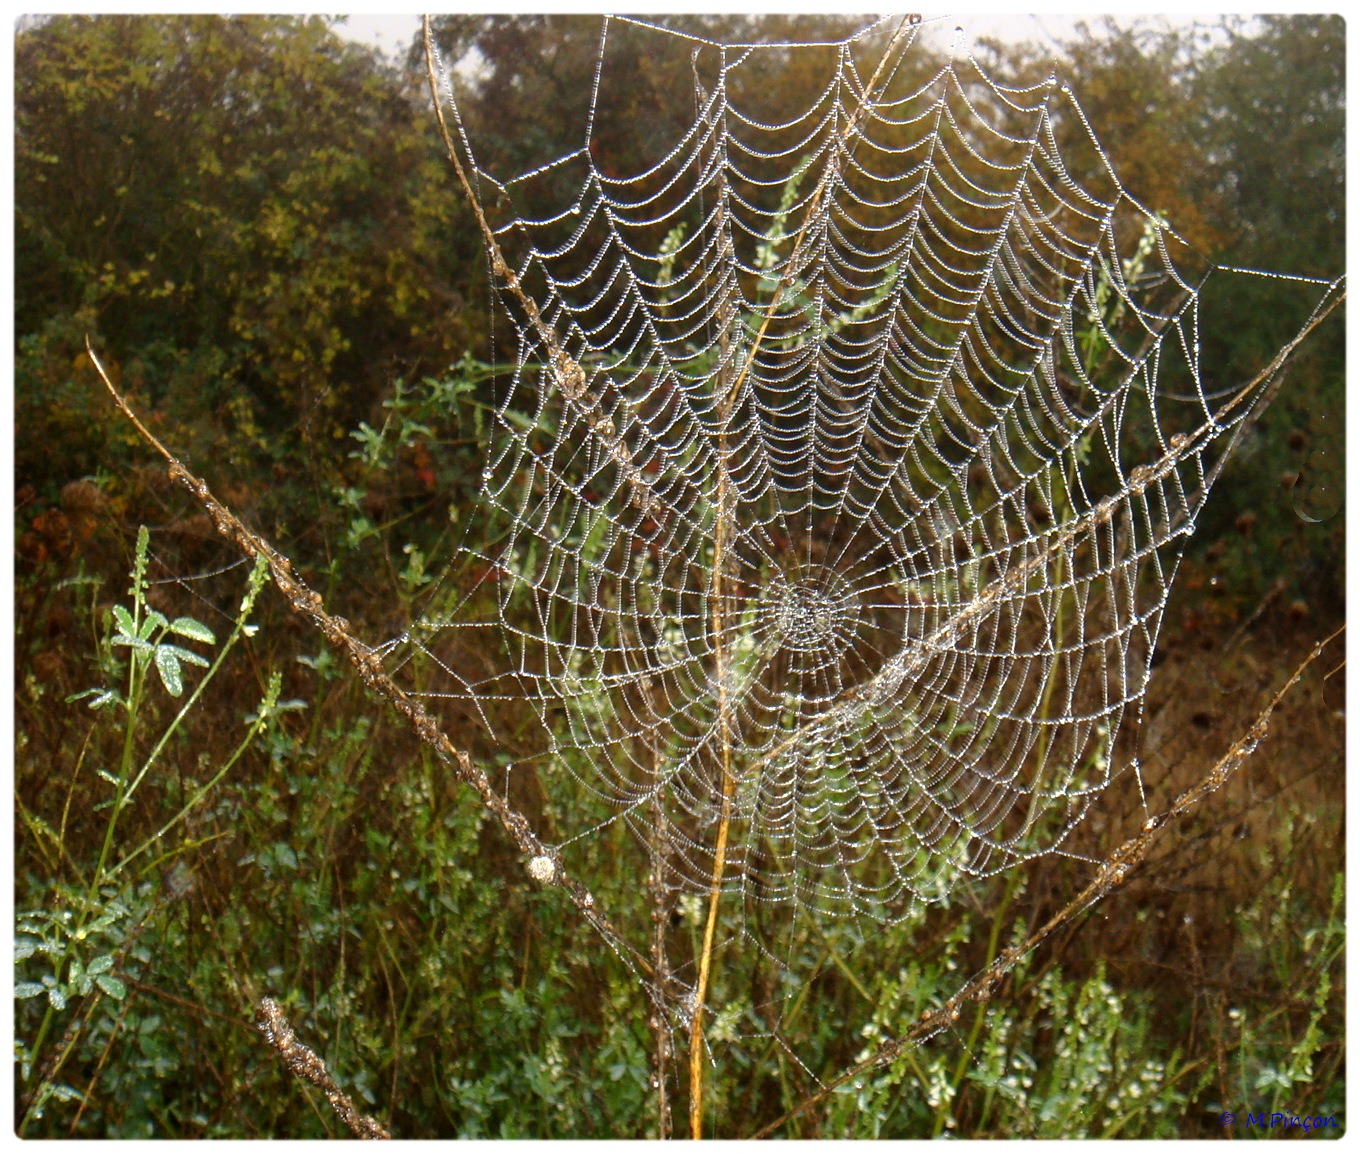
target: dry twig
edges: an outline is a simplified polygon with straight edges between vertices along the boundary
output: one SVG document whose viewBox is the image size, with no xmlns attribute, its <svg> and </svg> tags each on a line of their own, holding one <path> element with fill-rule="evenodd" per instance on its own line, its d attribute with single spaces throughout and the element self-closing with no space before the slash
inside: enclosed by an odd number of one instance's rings
<svg viewBox="0 0 1360 1154">
<path fill-rule="evenodd" d="M 294 612 L 310 621 L 353 665 L 364 683 L 405 717 L 420 738 L 457 779 L 469 784 L 530 863 L 530 874 L 539 884 L 559 886 L 589 923 L 628 964 L 650 978 L 652 969 L 646 957 L 633 948 L 598 909 L 592 892 L 565 872 L 558 854 L 538 838 L 526 818 L 508 804 L 467 752 L 456 747 L 422 703 L 401 689 L 385 672 L 380 657 L 355 636 L 347 619 L 326 612 L 322 597 L 295 574 L 289 559 L 247 527 L 212 494 L 205 481 L 190 472 L 171 451 L 148 430 L 113 384 L 87 341 L 87 353 L 114 402 L 142 436 L 167 462 L 169 477 L 187 489 L 208 513 L 217 532 L 252 558 L 264 557 L 272 579 Z"/>
<path fill-rule="evenodd" d="M 292 1028 L 273 998 L 263 997 L 257 1007 L 257 1025 L 263 1036 L 278 1052 L 288 1070 L 296 1077 L 308 1081 L 322 1090 L 333 1110 L 355 1136 L 362 1139 L 391 1139 L 390 1133 L 371 1117 L 359 1113 L 348 1096 L 340 1088 L 315 1052 L 298 1041 Z"/>
<path fill-rule="evenodd" d="M 756 1131 L 751 1138 L 766 1138 L 779 1130 L 785 1123 L 829 1097 L 836 1089 L 890 1062 L 956 1023 L 966 1002 L 986 1003 L 1004 977 L 1022 958 L 1083 911 L 1088 910 L 1126 880 L 1130 871 L 1143 862 L 1162 832 L 1223 785 L 1268 735 L 1270 716 L 1321 653 L 1342 632 L 1340 628 L 1315 647 L 1236 742 L 1194 786 L 1182 793 L 1164 813 L 1150 817 L 1137 835 L 1123 843 L 1100 864 L 1092 881 L 1058 912 L 1017 947 L 1003 951 L 992 964 L 976 974 L 939 1007 L 926 1011 L 906 1033 L 883 1044 L 866 1058 L 826 1084 L 780 1118 Z"/>
</svg>

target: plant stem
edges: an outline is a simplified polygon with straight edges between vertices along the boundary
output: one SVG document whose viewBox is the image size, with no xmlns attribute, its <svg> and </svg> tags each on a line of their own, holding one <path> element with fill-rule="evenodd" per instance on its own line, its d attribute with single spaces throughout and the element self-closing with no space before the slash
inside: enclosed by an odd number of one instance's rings
<svg viewBox="0 0 1360 1154">
<path fill-rule="evenodd" d="M 272 675 L 266 697 L 261 703 L 257 716 L 245 736 L 231 755 L 208 782 L 197 789 L 181 809 L 155 833 L 121 859 L 109 873 L 116 875 L 165 835 L 202 801 L 234 766 L 266 725 L 277 701 L 281 684 L 278 673 Z"/>
<path fill-rule="evenodd" d="M 97 862 L 88 882 L 85 900 L 79 904 L 75 926 L 71 933 L 71 938 L 80 939 L 91 914 L 98 906 L 105 877 L 105 867 L 111 852 L 117 824 L 128 793 L 128 779 L 133 758 L 136 725 L 148 659 L 141 650 L 133 649 L 129 653 L 128 678 L 123 739 L 116 788 Z M 147 530 L 143 527 L 139 533 L 131 588 L 134 634 L 140 631 L 143 601 L 143 580 L 148 542 Z M 50 998 L 29 1053 L 34 1060 L 42 1049 L 56 1012 Z M 16 1131 L 21 1135 L 41 1097 L 43 1086 L 50 1077 L 40 1077 L 28 1100 L 26 1109 Z M 59 984 L 67 974 L 70 958 L 69 951 L 59 959 L 54 976 Z M 59 1061 L 51 1069 L 59 1068 Z"/>
<path fill-rule="evenodd" d="M 264 582 L 267 568 L 263 561 L 257 559 L 248 584 L 247 593 L 243 601 L 232 632 L 221 647 L 213 663 L 199 680 L 189 697 L 159 739 L 139 771 L 122 796 L 121 805 L 125 807 L 169 741 L 194 707 L 204 691 L 219 671 L 228 654 L 239 640 L 247 624 L 246 619 Z"/>
<path fill-rule="evenodd" d="M 720 788 L 721 800 L 706 921 L 690 1026 L 690 1134 L 695 1140 L 702 1138 L 703 1071 L 703 1016 L 708 989 L 721 888 L 726 861 L 735 780 L 732 770 L 731 734 L 727 688 L 727 665 L 724 635 L 723 575 L 728 521 L 731 516 L 732 490 L 727 465 L 726 423 L 729 418 L 734 392 L 726 390 L 720 376 L 718 388 L 726 394 L 718 410 L 717 497 L 714 513 L 714 541 L 710 581 L 711 629 L 718 703 L 718 729 L 721 775 Z M 722 365 L 728 366 L 729 326 L 722 339 Z"/>
<path fill-rule="evenodd" d="M 666 819 L 659 794 L 654 787 L 651 802 L 650 882 L 653 926 L 651 951 L 654 974 L 654 992 L 649 1020 L 654 1046 L 653 1075 L 655 1080 L 658 1138 L 664 1141 L 672 1136 L 672 1122 L 668 1083 L 671 1052 L 670 1024 L 665 1007 L 670 970 L 666 946 L 669 895 L 667 851 L 669 843 Z M 659 752 L 653 740 L 651 749 L 654 778 L 659 776 L 660 766 Z"/>
</svg>

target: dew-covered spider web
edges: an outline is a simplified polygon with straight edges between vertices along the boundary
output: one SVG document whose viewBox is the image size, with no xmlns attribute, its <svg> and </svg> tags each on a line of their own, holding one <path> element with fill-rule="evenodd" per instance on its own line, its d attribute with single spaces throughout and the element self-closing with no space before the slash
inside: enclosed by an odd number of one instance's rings
<svg viewBox="0 0 1360 1154">
<path fill-rule="evenodd" d="M 517 365 L 497 383 L 476 525 L 425 614 L 388 648 L 391 662 L 419 666 L 418 691 L 482 722 L 504 752 L 500 786 L 543 815 L 542 836 L 571 868 L 574 854 L 624 828 L 657 851 L 680 892 L 709 893 L 721 825 L 727 828 L 720 889 L 742 900 L 889 920 L 957 885 L 1060 847 L 1116 773 L 1139 774 L 1135 734 L 1160 620 L 1177 563 L 1223 453 L 1269 382 L 1223 381 L 1200 360 L 1201 293 L 1216 271 L 1121 185 L 1068 87 L 1058 78 L 1007 88 L 964 52 L 941 58 L 922 50 L 917 24 L 895 18 L 826 44 L 723 44 L 630 20 L 603 22 L 591 105 L 575 146 L 523 171 L 496 172 L 456 113 L 458 76 L 443 75 L 456 144 L 494 240 L 488 271 L 517 338 Z M 655 125 L 609 122 L 617 54 L 642 38 L 655 65 L 680 60 L 689 127 L 664 137 Z M 776 106 L 770 78 L 796 65 L 805 78 L 796 107 Z M 632 131 L 634 164 L 622 172 L 600 144 Z"/>
</svg>

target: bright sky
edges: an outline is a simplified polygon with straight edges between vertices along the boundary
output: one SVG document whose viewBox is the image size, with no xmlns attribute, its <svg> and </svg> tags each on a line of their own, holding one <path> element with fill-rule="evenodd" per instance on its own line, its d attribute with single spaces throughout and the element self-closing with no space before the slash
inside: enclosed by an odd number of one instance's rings
<svg viewBox="0 0 1360 1154">
<path fill-rule="evenodd" d="M 350 39 L 374 45 L 382 50 L 389 56 L 403 56 L 420 28 L 421 19 L 420 15 L 348 15 L 343 24 L 336 27 L 338 33 Z"/>
<path fill-rule="evenodd" d="M 1042 44 L 1069 35 L 1079 20 L 1098 21 L 1099 14 L 1014 15 L 998 14 L 967 16 L 947 19 L 938 25 L 940 35 L 948 40 L 955 25 L 961 25 L 973 36 L 991 36 L 1004 40 L 1031 40 Z M 421 16 L 400 14 L 356 15 L 347 16 L 345 24 L 337 27 L 339 33 L 351 39 L 374 45 L 390 56 L 403 56 L 419 29 Z M 666 11 L 680 10 L 686 5 L 674 5 Z M 712 10 L 711 4 L 701 10 Z"/>
</svg>

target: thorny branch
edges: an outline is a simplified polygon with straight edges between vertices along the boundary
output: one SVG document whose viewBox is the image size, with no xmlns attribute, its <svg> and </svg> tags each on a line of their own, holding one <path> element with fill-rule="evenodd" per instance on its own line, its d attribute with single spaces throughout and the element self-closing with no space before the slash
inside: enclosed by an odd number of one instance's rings
<svg viewBox="0 0 1360 1154">
<path fill-rule="evenodd" d="M 651 979 L 653 969 L 597 908 L 591 891 L 565 873 L 557 856 L 535 836 L 526 819 L 502 800 L 468 754 L 455 746 L 420 702 L 408 696 L 386 674 L 378 657 L 354 636 L 346 619 L 326 613 L 321 597 L 293 574 L 290 560 L 244 526 L 142 423 L 111 381 L 88 342 L 87 353 L 115 403 L 143 437 L 166 460 L 168 476 L 186 488 L 207 510 L 218 532 L 252 557 L 265 557 L 274 582 L 295 613 L 310 620 L 354 665 L 364 683 L 406 717 L 419 736 L 457 777 L 472 787 L 521 851 L 535 861 L 545 859 L 553 864 L 552 874 L 534 873 L 538 880 L 561 887 L 579 911 L 623 959 Z M 1100 865 L 1092 882 L 1019 946 L 1006 951 L 964 985 L 942 1005 L 925 1013 L 911 1029 L 833 1079 L 786 1114 L 753 1134 L 752 1138 L 764 1138 L 831 1095 L 836 1089 L 892 1061 L 958 1020 L 964 1002 L 986 1002 L 1005 976 L 1026 954 L 1125 881 L 1129 872 L 1143 862 L 1162 832 L 1222 785 L 1268 735 L 1270 715 L 1339 632 L 1317 644 L 1250 727 L 1197 784 L 1180 795 L 1167 811 L 1148 819 L 1140 832 L 1117 848 Z M 293 1072 L 321 1086 L 346 1124 L 362 1137 L 388 1137 L 373 1119 L 358 1117 L 353 1123 L 331 1096 L 332 1090 L 353 1109 L 331 1079 L 328 1086 L 316 1076 L 330 1078 L 313 1052 L 297 1043 L 276 1004 L 265 998 L 259 1006 L 261 1028 Z M 650 981 L 643 983 L 664 1017 L 664 994 Z M 355 1126 L 372 1127 L 373 1133 L 361 1133 Z"/>
<path fill-rule="evenodd" d="M 597 907 L 592 891 L 566 873 L 558 854 L 538 838 L 526 818 L 502 799 L 485 773 L 465 751 L 455 746 L 423 704 L 403 691 L 387 674 L 378 655 L 356 638 L 347 619 L 326 612 L 322 598 L 294 573 L 290 560 L 249 529 L 212 494 L 205 481 L 193 474 L 146 428 L 111 381 L 88 342 L 87 353 L 115 403 L 142 436 L 166 461 L 168 475 L 192 494 L 208 513 L 218 533 L 251 557 L 264 557 L 273 581 L 294 612 L 310 621 L 353 665 L 365 684 L 407 719 L 419 737 L 457 778 L 472 787 L 484 805 L 498 820 L 515 845 L 533 864 L 532 876 L 541 883 L 558 886 L 618 955 L 650 980 L 653 970 L 645 957 L 633 948 Z"/>
<path fill-rule="evenodd" d="M 629 489 L 629 503 L 662 519 L 664 514 L 643 472 L 635 462 L 621 432 L 599 408 L 598 400 L 588 391 L 586 370 L 567 351 L 553 326 L 544 320 L 536 303 L 525 290 L 519 277 L 506 261 L 459 155 L 446 121 L 438 89 L 435 49 L 429 17 L 422 22 L 427 76 L 440 133 L 454 171 L 473 212 L 486 247 L 493 275 L 502 282 L 524 312 L 545 350 L 548 365 L 563 396 L 580 410 L 599 443 L 617 466 Z"/>
<path fill-rule="evenodd" d="M 924 1012 L 916 1023 L 902 1035 L 881 1045 L 867 1058 L 843 1072 L 778 1119 L 755 1132 L 750 1138 L 768 1138 L 793 1118 L 825 1100 L 840 1087 L 890 1062 L 956 1023 L 966 1002 L 986 1003 L 1005 976 L 1025 956 L 1078 915 L 1094 906 L 1125 881 L 1131 871 L 1144 861 L 1163 831 L 1224 785 L 1268 735 L 1270 717 L 1307 670 L 1345 626 L 1318 643 L 1244 733 L 1198 783 L 1178 796 L 1167 810 L 1146 820 L 1139 833 L 1119 846 L 1098 867 L 1092 881 L 1020 945 L 1002 952 L 990 965 L 973 976 L 942 1005 Z"/>
<path fill-rule="evenodd" d="M 262 1035 L 278 1052 L 286 1067 L 294 1076 L 312 1083 L 322 1090 L 332 1108 L 351 1132 L 360 1139 L 390 1139 L 392 1135 L 374 1119 L 359 1113 L 348 1096 L 339 1087 L 321 1059 L 314 1051 L 296 1040 L 295 1033 L 276 1002 L 270 997 L 261 998 L 257 1008 L 257 1025 Z"/>
</svg>

